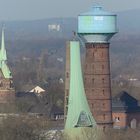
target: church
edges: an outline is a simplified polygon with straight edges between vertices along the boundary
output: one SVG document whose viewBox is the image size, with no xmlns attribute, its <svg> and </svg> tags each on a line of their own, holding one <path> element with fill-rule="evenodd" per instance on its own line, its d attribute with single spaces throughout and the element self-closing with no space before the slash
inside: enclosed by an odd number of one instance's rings
<svg viewBox="0 0 140 140">
<path fill-rule="evenodd" d="M 0 104 L 7 103 L 13 103 L 15 99 L 15 90 L 13 86 L 13 80 L 12 75 L 7 63 L 7 53 L 5 47 L 4 31 L 4 29 L 2 29 L 1 43 L 0 54 Z"/>
</svg>

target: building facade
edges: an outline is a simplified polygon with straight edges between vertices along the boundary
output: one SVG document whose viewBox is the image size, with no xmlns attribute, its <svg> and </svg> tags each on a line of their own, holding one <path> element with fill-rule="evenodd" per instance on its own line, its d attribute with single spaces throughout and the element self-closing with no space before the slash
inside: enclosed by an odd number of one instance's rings
<svg viewBox="0 0 140 140">
<path fill-rule="evenodd" d="M 85 89 L 87 97 L 90 107 L 92 113 L 96 120 L 99 126 L 100 125 L 107 126 L 112 125 L 112 120 L 111 101 L 111 90 L 110 75 L 110 71 L 109 52 L 109 44 L 107 43 L 95 43 L 88 43 L 86 45 L 86 50 L 85 69 L 84 73 Z"/>
<path fill-rule="evenodd" d="M 113 127 L 117 129 L 132 128 L 134 129 L 140 126 L 140 107 L 138 103 L 138 100 L 133 97 L 126 92 L 124 91 L 122 91 L 122 92 L 118 94 L 118 95 L 113 98 L 112 103 L 112 109 L 113 113 L 112 111 L 113 123 Z"/>
</svg>

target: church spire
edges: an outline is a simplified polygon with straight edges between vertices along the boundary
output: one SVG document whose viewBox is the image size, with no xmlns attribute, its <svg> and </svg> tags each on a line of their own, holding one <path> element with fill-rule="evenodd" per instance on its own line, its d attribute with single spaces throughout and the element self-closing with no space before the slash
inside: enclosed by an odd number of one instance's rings
<svg viewBox="0 0 140 140">
<path fill-rule="evenodd" d="M 2 28 L 2 32 L 1 45 L 0 56 L 0 60 L 3 61 L 7 61 L 7 55 L 5 47 L 5 43 L 4 34 L 4 27 Z"/>
<path fill-rule="evenodd" d="M 6 78 L 12 78 L 12 76 L 9 68 L 7 64 L 7 55 L 5 47 L 4 31 L 4 26 L 2 29 L 2 32 L 1 42 L 0 55 L 0 68 L 5 79 Z"/>
</svg>

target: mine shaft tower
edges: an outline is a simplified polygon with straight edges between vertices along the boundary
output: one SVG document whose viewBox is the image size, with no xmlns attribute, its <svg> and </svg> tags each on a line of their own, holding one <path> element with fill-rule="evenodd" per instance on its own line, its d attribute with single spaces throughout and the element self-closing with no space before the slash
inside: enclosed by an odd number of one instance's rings
<svg viewBox="0 0 140 140">
<path fill-rule="evenodd" d="M 88 104 L 85 93 L 83 81 L 82 71 L 81 67 L 80 52 L 80 43 L 77 41 L 70 41 L 68 47 L 67 52 L 69 63 L 67 60 L 69 67 L 67 67 L 66 72 L 69 72 L 68 77 L 69 81 L 68 81 L 65 89 L 70 91 L 67 91 L 65 97 L 67 101 L 64 103 L 66 104 L 65 109 L 67 116 L 66 118 L 65 129 L 79 128 L 84 127 L 95 127 L 96 125 L 96 123 L 93 117 Z"/>
<path fill-rule="evenodd" d="M 83 41 L 84 41 L 86 49 L 85 66 L 84 74 L 85 90 L 88 101 L 92 114 L 94 117 L 99 127 L 104 128 L 113 126 L 112 125 L 112 121 L 111 100 L 111 88 L 110 73 L 110 69 L 109 48 L 109 41 L 113 35 L 117 32 L 116 21 L 116 15 L 112 13 L 104 11 L 102 7 L 98 6 L 94 6 L 89 12 L 81 14 L 78 17 L 78 34 Z"/>
</svg>

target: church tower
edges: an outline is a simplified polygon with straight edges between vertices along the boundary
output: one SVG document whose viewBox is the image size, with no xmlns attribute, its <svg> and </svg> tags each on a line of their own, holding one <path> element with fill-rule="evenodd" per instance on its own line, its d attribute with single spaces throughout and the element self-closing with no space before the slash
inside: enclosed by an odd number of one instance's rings
<svg viewBox="0 0 140 140">
<path fill-rule="evenodd" d="M 2 29 L 1 45 L 0 52 L 0 104 L 7 103 L 13 103 L 15 99 L 15 91 L 13 87 L 13 83 L 12 76 L 11 72 L 7 64 L 7 55 L 5 47 L 4 31 L 4 29 Z"/>
</svg>

